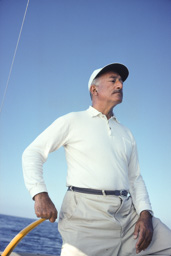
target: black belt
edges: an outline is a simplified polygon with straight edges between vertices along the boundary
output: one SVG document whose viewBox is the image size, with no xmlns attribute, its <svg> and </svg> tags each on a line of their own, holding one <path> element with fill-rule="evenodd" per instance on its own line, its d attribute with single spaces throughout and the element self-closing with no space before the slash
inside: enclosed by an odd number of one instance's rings
<svg viewBox="0 0 171 256">
<path fill-rule="evenodd" d="M 113 190 L 115 191 L 109 190 L 99 190 L 84 188 L 82 188 L 70 186 L 68 187 L 68 191 L 73 191 L 77 192 L 90 194 L 101 195 L 110 195 L 121 196 L 125 196 L 127 197 L 129 193 L 127 190 Z"/>
</svg>

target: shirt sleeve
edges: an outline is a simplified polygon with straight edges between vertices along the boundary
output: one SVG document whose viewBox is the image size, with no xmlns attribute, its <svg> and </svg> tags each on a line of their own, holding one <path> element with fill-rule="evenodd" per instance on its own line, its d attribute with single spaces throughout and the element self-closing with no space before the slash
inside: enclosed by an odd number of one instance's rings
<svg viewBox="0 0 171 256">
<path fill-rule="evenodd" d="M 129 177 L 130 189 L 130 193 L 132 197 L 135 208 L 138 214 L 140 214 L 143 210 L 147 210 L 151 213 L 153 214 L 151 205 L 148 193 L 143 179 L 140 173 L 140 170 L 138 157 L 137 146 L 135 141 L 133 137 L 132 140 L 132 152 L 129 163 L 129 174 L 128 172 Z"/>
<path fill-rule="evenodd" d="M 26 148 L 22 156 L 22 163 L 24 179 L 26 187 L 30 193 L 30 194 L 32 198 L 37 194 L 43 192 L 47 192 L 47 190 L 43 177 L 43 165 L 46 161 L 49 153 L 54 151 L 56 150 L 67 143 L 69 131 L 69 124 L 68 115 L 59 118 L 42 133 Z"/>
</svg>

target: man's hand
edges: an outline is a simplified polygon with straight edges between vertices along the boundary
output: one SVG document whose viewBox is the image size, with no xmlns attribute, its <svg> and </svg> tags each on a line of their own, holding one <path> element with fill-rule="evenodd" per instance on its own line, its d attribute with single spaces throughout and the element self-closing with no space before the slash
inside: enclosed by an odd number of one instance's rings
<svg viewBox="0 0 171 256">
<path fill-rule="evenodd" d="M 49 219 L 50 222 L 55 222 L 55 221 L 57 218 L 57 211 L 53 203 L 46 192 L 45 192 L 35 195 L 33 199 L 35 200 L 35 206 L 34 206 L 37 217 L 46 218 L 44 219 Z"/>
<path fill-rule="evenodd" d="M 141 251 L 146 249 L 148 247 L 152 240 L 153 232 L 152 218 L 151 214 L 147 211 L 142 211 L 138 220 L 135 226 L 134 235 L 134 239 L 136 239 L 138 238 L 136 245 L 136 253 L 140 253 Z"/>
</svg>

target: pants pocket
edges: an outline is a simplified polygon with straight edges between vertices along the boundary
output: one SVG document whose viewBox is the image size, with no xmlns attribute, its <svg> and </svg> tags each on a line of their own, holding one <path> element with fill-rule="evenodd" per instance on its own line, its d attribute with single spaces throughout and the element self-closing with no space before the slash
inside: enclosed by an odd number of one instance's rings
<svg viewBox="0 0 171 256">
<path fill-rule="evenodd" d="M 74 192 L 68 191 L 68 193 L 67 191 L 63 200 L 62 206 L 60 212 L 59 219 L 60 221 L 64 219 L 65 219 L 69 220 L 73 215 L 76 210 L 78 205 L 78 201 L 77 200 Z"/>
</svg>

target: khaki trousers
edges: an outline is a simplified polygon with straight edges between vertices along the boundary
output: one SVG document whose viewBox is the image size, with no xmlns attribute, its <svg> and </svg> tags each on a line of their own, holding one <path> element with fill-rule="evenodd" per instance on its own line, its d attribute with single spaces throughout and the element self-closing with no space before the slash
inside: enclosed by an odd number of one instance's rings
<svg viewBox="0 0 171 256">
<path fill-rule="evenodd" d="M 136 240 L 134 240 L 133 235 L 135 224 L 139 218 L 133 206 L 131 197 L 115 196 L 92 195 L 69 191 L 68 191 L 64 198 L 60 213 L 58 227 L 63 240 L 63 244 L 61 252 L 61 256 L 132 256 L 137 255 L 135 248 Z M 159 219 L 153 217 L 153 222 L 154 232 L 153 239 L 149 247 L 138 255 L 163 255 L 171 256 L 171 230 L 164 225 Z"/>
</svg>

